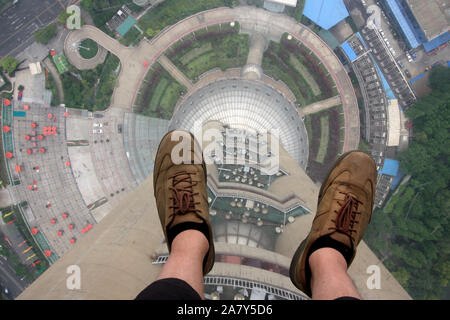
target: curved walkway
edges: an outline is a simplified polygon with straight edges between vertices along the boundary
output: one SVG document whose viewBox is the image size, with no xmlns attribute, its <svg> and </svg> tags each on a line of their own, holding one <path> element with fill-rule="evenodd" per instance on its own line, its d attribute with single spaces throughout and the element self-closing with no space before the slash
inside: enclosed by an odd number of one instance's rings
<svg viewBox="0 0 450 320">
<path fill-rule="evenodd" d="M 115 54 L 121 61 L 122 68 L 111 102 L 111 106 L 122 108 L 131 111 L 138 89 L 148 70 L 172 44 L 191 32 L 198 30 L 210 25 L 238 21 L 244 30 L 257 30 L 264 29 L 266 36 L 270 39 L 279 39 L 283 33 L 288 32 L 299 41 L 315 53 L 328 70 L 338 89 L 342 102 L 345 118 L 345 138 L 342 152 L 357 149 L 359 145 L 360 131 L 359 111 L 356 96 L 350 80 L 343 66 L 337 57 L 321 38 L 305 26 L 299 23 L 290 17 L 247 6 L 241 6 L 234 8 L 218 8 L 198 13 L 164 29 L 159 35 L 151 40 L 142 40 L 138 48 L 127 48 L 95 27 L 87 25 L 76 31 L 78 37 L 90 38 L 98 42 L 101 46 Z M 66 54 L 70 55 L 70 51 L 66 40 Z"/>
<path fill-rule="evenodd" d="M 55 84 L 57 88 L 59 96 L 59 102 L 60 104 L 64 103 L 64 94 L 62 82 L 58 72 L 51 61 L 47 58 L 43 60 L 44 66 L 48 69 L 52 76 L 55 82 Z"/>
<path fill-rule="evenodd" d="M 65 40 L 64 46 L 64 50 L 67 57 L 70 63 L 80 70 L 88 70 L 94 68 L 105 61 L 108 51 L 100 44 L 98 47 L 98 52 L 94 57 L 90 59 L 86 59 L 81 56 L 78 49 L 78 46 L 73 46 L 76 44 L 87 38 L 90 38 L 95 41 L 99 42 L 95 36 L 99 36 L 94 31 L 90 31 L 92 26 L 87 25 L 81 30 L 75 30 L 69 33 Z M 92 37 L 88 35 L 92 33 Z"/>
</svg>

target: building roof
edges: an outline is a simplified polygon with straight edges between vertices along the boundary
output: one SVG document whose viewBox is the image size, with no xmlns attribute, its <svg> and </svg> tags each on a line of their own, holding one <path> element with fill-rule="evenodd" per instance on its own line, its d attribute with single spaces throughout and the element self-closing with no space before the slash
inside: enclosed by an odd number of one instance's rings
<svg viewBox="0 0 450 320">
<path fill-rule="evenodd" d="M 135 25 L 136 21 L 132 16 L 128 16 L 126 20 L 116 29 L 118 33 L 122 36 L 123 36 Z"/>
<path fill-rule="evenodd" d="M 378 172 L 381 174 L 392 176 L 394 177 L 397 176 L 399 169 L 399 161 L 397 160 L 386 158 L 382 169 L 382 170 Z"/>
<path fill-rule="evenodd" d="M 297 3 L 297 0 L 268 0 L 266 1 L 273 2 L 289 6 L 294 7 L 296 7 Z"/>
<path fill-rule="evenodd" d="M 439 36 L 430 41 L 424 43 L 423 45 L 426 52 L 429 52 L 450 41 L 450 32 L 445 32 L 447 33 L 442 34 Z"/>
<path fill-rule="evenodd" d="M 306 0 L 303 12 L 305 16 L 321 27 L 327 30 L 334 26 L 342 20 L 349 16 L 349 14 L 344 4 L 343 0 Z"/>
<path fill-rule="evenodd" d="M 40 62 L 35 62 L 37 63 L 30 63 L 29 65 L 30 71 L 32 75 L 40 74 L 42 72 L 42 68 L 41 67 Z"/>
<path fill-rule="evenodd" d="M 393 14 L 404 34 L 411 48 L 415 48 L 421 45 L 421 41 L 417 39 L 416 33 L 411 24 L 410 20 L 408 19 L 404 10 L 399 4 L 397 0 L 386 0 L 386 2 Z"/>
<path fill-rule="evenodd" d="M 400 133 L 401 129 L 400 116 L 400 111 L 398 103 L 398 100 L 394 99 L 390 99 L 387 106 L 387 110 L 388 126 L 387 125 L 388 133 L 387 146 L 399 146 L 400 142 Z"/>
<path fill-rule="evenodd" d="M 343 43 L 342 44 L 341 46 L 347 56 L 350 60 L 351 61 L 355 60 L 357 57 L 356 53 L 353 50 L 347 41 Z"/>
<path fill-rule="evenodd" d="M 421 0 L 406 0 L 407 3 L 417 21 L 425 35 L 428 41 L 430 41 L 436 37 L 449 30 L 449 17 L 444 13 L 447 8 L 441 8 L 437 0 L 429 0 L 425 1 Z"/>
</svg>

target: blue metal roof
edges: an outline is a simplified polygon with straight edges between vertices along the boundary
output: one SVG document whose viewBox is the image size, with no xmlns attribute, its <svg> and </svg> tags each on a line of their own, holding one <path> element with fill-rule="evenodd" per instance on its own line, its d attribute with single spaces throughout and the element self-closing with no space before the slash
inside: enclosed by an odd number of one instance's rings
<svg viewBox="0 0 450 320">
<path fill-rule="evenodd" d="M 450 41 L 450 33 L 448 32 L 445 33 L 435 38 L 428 42 L 423 43 L 424 48 L 426 52 L 429 52 L 435 49 L 441 45 L 449 41 Z"/>
<path fill-rule="evenodd" d="M 132 16 L 130 16 L 115 30 L 122 36 L 123 36 L 135 25 L 136 21 Z"/>
<path fill-rule="evenodd" d="M 349 16 L 349 14 L 344 4 L 343 0 L 306 0 L 304 8 L 303 13 L 306 17 L 324 29 L 328 30 L 342 20 Z"/>
<path fill-rule="evenodd" d="M 356 54 L 348 43 L 347 41 L 343 43 L 342 44 L 341 46 L 345 53 L 351 61 L 355 60 L 357 57 L 357 55 Z"/>
<path fill-rule="evenodd" d="M 399 170 L 399 161 L 397 160 L 386 158 L 384 162 L 384 164 L 382 170 L 379 171 L 379 174 L 383 174 L 395 177 L 398 174 Z"/>
<path fill-rule="evenodd" d="M 386 0 L 387 5 L 388 5 L 396 19 L 402 30 L 411 48 L 415 48 L 421 45 L 421 41 L 417 40 L 416 34 L 410 22 L 397 0 Z"/>
</svg>

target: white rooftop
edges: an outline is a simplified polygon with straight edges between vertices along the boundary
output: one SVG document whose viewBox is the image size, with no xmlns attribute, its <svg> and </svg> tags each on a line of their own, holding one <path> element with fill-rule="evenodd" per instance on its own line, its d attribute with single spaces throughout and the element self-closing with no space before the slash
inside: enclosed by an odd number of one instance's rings
<svg viewBox="0 0 450 320">
<path fill-rule="evenodd" d="M 31 74 L 34 75 L 40 74 L 42 72 L 42 68 L 41 67 L 40 62 L 35 62 L 37 63 L 30 63 L 29 66 Z"/>
<path fill-rule="evenodd" d="M 266 0 L 268 1 L 281 4 L 293 7 L 296 7 L 297 3 L 297 0 Z"/>
<path fill-rule="evenodd" d="M 388 101 L 387 113 L 388 119 L 388 133 L 387 146 L 399 146 L 400 142 L 400 133 L 401 129 L 400 116 L 400 110 L 397 99 L 393 99 Z"/>
</svg>

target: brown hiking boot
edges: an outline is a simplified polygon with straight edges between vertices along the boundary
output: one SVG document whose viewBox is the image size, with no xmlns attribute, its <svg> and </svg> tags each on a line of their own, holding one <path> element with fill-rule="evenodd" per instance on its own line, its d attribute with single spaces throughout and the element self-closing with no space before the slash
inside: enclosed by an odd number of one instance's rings
<svg viewBox="0 0 450 320">
<path fill-rule="evenodd" d="M 300 245 L 293 257 L 290 268 L 290 277 L 293 284 L 307 295 L 311 296 L 310 281 L 310 274 L 308 262 L 309 250 L 314 242 L 319 238 L 327 235 L 334 240 L 348 247 L 347 267 L 349 267 L 356 253 L 356 248 L 361 240 L 370 221 L 374 200 L 377 175 L 376 165 L 370 156 L 362 152 L 354 151 L 342 155 L 328 175 L 321 188 L 319 193 L 317 213 L 313 221 L 310 233 Z"/>
<path fill-rule="evenodd" d="M 201 231 L 209 241 L 209 249 L 203 264 L 203 273 L 207 274 L 213 267 L 215 254 L 206 189 L 207 179 L 206 168 L 200 148 L 193 135 L 185 131 L 172 131 L 165 135 L 160 143 L 155 161 L 153 176 L 154 190 L 158 212 L 168 247 L 170 253 L 172 240 L 178 233 L 187 229 L 195 229 Z M 189 146 L 190 140 L 190 155 L 185 155 L 180 147 L 182 145 Z M 184 160 L 178 164 L 177 160 L 172 161 L 172 151 L 175 157 L 179 156 Z"/>
</svg>

